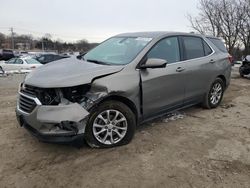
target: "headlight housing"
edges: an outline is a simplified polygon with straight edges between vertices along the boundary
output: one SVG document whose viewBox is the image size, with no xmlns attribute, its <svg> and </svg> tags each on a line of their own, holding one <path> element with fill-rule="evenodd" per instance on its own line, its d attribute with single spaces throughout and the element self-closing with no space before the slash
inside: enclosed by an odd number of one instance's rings
<svg viewBox="0 0 250 188">
<path fill-rule="evenodd" d="M 83 84 L 85 85 L 76 86 L 65 88 L 61 88 L 62 93 L 64 98 L 65 98 L 71 102 L 81 103 L 84 98 L 85 98 L 85 94 L 90 90 L 91 86 L 90 84 Z"/>
</svg>

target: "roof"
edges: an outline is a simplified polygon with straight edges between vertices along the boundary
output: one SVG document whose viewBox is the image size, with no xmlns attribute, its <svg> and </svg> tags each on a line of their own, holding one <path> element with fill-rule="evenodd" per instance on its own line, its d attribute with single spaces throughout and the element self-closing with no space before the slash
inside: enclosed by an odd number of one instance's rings
<svg viewBox="0 0 250 188">
<path fill-rule="evenodd" d="M 182 35 L 199 36 L 203 36 L 199 34 L 189 33 L 181 32 L 177 32 L 161 31 L 151 31 L 149 32 L 138 32 L 128 33 L 124 33 L 116 35 L 116 37 L 140 37 L 153 38 L 157 38 L 162 36 L 173 35 Z"/>
</svg>

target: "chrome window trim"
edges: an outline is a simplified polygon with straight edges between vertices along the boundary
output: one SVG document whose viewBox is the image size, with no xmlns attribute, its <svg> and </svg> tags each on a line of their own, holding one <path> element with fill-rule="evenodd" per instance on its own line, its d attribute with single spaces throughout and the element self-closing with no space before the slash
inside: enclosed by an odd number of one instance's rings
<svg viewBox="0 0 250 188">
<path fill-rule="evenodd" d="M 206 58 L 212 56 L 215 52 L 215 51 L 211 46 L 211 45 L 207 43 L 207 42 L 204 38 L 200 37 L 197 37 L 200 38 L 211 48 L 212 51 L 213 52 L 208 55 L 196 58 L 184 60 L 177 62 L 169 64 L 169 65 L 179 63 L 181 63 L 194 60 L 198 60 Z M 196 36 L 189 36 L 192 37 L 196 37 L 197 38 Z"/>
<path fill-rule="evenodd" d="M 167 64 L 166 69 L 169 66 L 178 64 L 183 63 L 184 63 L 195 60 L 199 60 L 210 57 L 210 56 L 214 55 L 216 51 L 213 48 L 207 41 L 208 39 L 202 37 L 196 36 L 190 36 L 188 37 L 193 37 L 200 38 L 202 40 L 211 48 L 212 52 L 211 54 L 204 56 L 196 58 L 185 60 L 180 61 L 171 63 L 169 64 Z M 173 36 L 169 36 L 161 39 L 157 41 L 154 45 L 158 43 L 159 41 L 169 37 L 178 37 L 187 36 L 185 35 L 175 35 Z M 143 57 L 149 52 L 152 48 L 150 48 Z M 140 68 L 136 68 L 136 70 L 140 70 Z"/>
</svg>

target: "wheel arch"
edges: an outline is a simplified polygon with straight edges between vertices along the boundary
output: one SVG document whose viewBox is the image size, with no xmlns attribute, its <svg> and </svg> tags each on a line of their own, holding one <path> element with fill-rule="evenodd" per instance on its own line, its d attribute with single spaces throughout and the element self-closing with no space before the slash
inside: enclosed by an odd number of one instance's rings
<svg viewBox="0 0 250 188">
<path fill-rule="evenodd" d="M 223 75 L 218 75 L 217 78 L 219 78 L 223 81 L 224 85 L 224 87 L 226 87 L 226 83 L 227 83 L 226 77 Z"/>
<path fill-rule="evenodd" d="M 104 102 L 112 100 L 114 101 L 118 101 L 128 106 L 134 114 L 136 119 L 136 123 L 138 123 L 138 119 L 139 117 L 137 108 L 133 101 L 132 101 L 129 99 L 123 96 L 119 95 L 110 95 L 108 96 L 107 96 L 99 101 L 98 102 L 97 104 L 92 107 L 93 108 L 99 105 Z"/>
</svg>

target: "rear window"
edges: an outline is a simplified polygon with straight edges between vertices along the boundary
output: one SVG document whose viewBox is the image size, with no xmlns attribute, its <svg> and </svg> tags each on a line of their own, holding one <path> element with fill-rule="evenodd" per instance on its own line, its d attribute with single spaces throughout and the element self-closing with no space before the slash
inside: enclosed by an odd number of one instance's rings
<svg viewBox="0 0 250 188">
<path fill-rule="evenodd" d="M 227 53 L 227 50 L 224 44 L 220 39 L 212 38 L 206 37 L 221 51 Z"/>
</svg>

